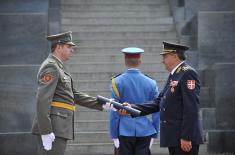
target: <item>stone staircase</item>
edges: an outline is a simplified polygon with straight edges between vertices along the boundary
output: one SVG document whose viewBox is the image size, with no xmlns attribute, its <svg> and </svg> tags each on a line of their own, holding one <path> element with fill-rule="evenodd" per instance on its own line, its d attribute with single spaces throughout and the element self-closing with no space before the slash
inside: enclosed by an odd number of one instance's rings
<svg viewBox="0 0 235 155">
<path fill-rule="evenodd" d="M 120 50 L 126 47 L 139 47 L 144 49 L 142 71 L 156 80 L 160 89 L 161 89 L 168 74 L 161 63 L 161 58 L 159 53 L 162 48 L 162 41 L 165 40 L 176 42 L 178 41 L 172 16 L 171 17 L 168 1 L 164 0 L 77 0 L 61 0 L 61 31 L 73 30 L 73 40 L 78 46 L 72 59 L 67 63 L 74 79 L 76 88 L 80 91 L 85 92 L 93 96 L 102 95 L 109 97 L 109 83 L 111 77 L 125 71 L 124 61 L 124 57 Z M 75 116 L 75 140 L 69 142 L 65 155 L 111 155 L 113 151 L 113 144 L 109 137 L 108 128 L 108 121 L 109 113 L 97 111 L 78 106 Z M 167 149 L 159 147 L 159 139 L 154 144 L 152 152 L 159 154 L 167 154 Z"/>
</svg>

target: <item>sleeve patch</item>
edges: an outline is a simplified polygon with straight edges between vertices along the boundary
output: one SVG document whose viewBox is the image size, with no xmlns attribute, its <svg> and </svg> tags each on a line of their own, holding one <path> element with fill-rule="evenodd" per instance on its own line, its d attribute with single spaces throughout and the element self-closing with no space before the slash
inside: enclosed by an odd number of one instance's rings
<svg viewBox="0 0 235 155">
<path fill-rule="evenodd" d="M 187 80 L 187 88 L 191 90 L 195 89 L 195 80 Z"/>
<path fill-rule="evenodd" d="M 41 76 L 43 77 L 40 79 L 41 82 L 46 84 L 47 83 L 48 83 L 54 79 L 54 75 L 53 77 L 52 73 L 45 73 Z"/>
</svg>

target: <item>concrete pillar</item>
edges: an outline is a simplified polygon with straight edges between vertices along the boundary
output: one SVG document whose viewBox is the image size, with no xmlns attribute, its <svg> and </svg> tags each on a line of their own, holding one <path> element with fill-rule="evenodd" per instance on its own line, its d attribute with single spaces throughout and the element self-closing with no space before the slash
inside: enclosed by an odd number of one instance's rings
<svg viewBox="0 0 235 155">
<path fill-rule="evenodd" d="M 235 147 L 234 149 L 235 139 L 235 124 L 234 120 L 235 116 L 235 98 L 234 94 L 235 90 L 235 85 L 234 81 L 235 77 L 235 62 L 231 63 L 216 63 L 213 67 L 213 68 L 215 72 L 215 100 L 216 104 L 215 109 L 216 123 L 216 130 L 213 130 L 209 131 L 208 136 L 209 139 L 208 144 L 208 151 L 210 152 L 214 152 L 221 153 L 219 152 L 228 153 L 235 153 Z"/>
</svg>

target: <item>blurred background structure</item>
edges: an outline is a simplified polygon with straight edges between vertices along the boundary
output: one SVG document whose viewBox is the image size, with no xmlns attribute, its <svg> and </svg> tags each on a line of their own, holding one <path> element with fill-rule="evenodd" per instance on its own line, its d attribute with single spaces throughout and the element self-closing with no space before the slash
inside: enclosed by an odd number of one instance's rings
<svg viewBox="0 0 235 155">
<path fill-rule="evenodd" d="M 73 41 L 78 44 L 73 58 L 67 63 L 74 79 L 78 90 L 82 91 L 94 96 L 99 95 L 109 96 L 108 89 L 110 78 L 124 71 L 123 55 L 120 53 L 120 49 L 132 46 L 144 48 L 142 71 L 156 80 L 161 90 L 168 74 L 161 63 L 161 57 L 159 53 L 161 49 L 162 40 L 188 44 L 192 48 L 188 52 L 188 63 L 198 70 L 201 81 L 201 103 L 200 118 L 203 124 L 205 144 L 201 146 L 200 155 L 215 154 L 235 154 L 235 92 L 235 15 L 235 0 L 39 0 L 1 0 L 0 5 L 0 87 L 0 110 L 0 155 L 35 155 L 36 149 L 36 144 L 30 130 L 35 111 L 36 75 L 40 64 L 47 56 L 50 48 L 45 36 L 69 30 L 73 31 Z M 108 134 L 108 113 L 91 110 L 78 106 L 75 121 L 76 138 L 67 145 L 66 155 L 112 155 L 113 145 Z M 159 140 L 154 143 L 152 153 L 159 155 L 167 155 L 167 149 L 159 147 Z"/>
</svg>

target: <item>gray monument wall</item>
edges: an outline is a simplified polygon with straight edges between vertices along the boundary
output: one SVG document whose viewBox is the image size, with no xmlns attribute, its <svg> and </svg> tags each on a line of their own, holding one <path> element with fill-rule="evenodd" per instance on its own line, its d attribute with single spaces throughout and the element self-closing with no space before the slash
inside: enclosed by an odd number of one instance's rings
<svg viewBox="0 0 235 155">
<path fill-rule="evenodd" d="M 1 0 L 0 11 L 0 35 L 1 33 L 0 42 L 0 70 L 1 74 L 0 79 L 0 84 L 1 88 L 0 93 L 0 110 L 1 108 L 0 117 L 0 139 L 1 143 L 0 150 L 0 155 L 14 155 L 19 154 L 30 155 L 35 154 L 36 150 L 35 145 L 35 140 L 33 136 L 30 132 L 32 123 L 35 113 L 35 107 L 36 77 L 39 65 L 48 54 L 48 44 L 45 37 L 48 35 L 48 7 L 49 3 L 48 0 Z"/>
<path fill-rule="evenodd" d="M 216 130 L 213 130 L 209 131 L 208 136 L 208 151 L 210 152 L 227 153 L 234 154 L 235 152 L 235 146 L 234 148 L 235 140 L 235 124 L 234 120 L 235 116 L 235 98 L 234 94 L 235 90 L 235 83 L 233 82 L 235 78 L 235 62 L 231 63 L 216 63 L 213 65 L 213 69 L 215 73 L 215 103 L 216 103 L 215 107 Z"/>
<path fill-rule="evenodd" d="M 49 34 L 53 34 L 60 33 L 61 31 L 60 24 L 61 26 L 60 21 L 60 2 L 62 1 L 58 0 L 49 0 L 49 4 L 48 15 L 49 18 L 48 23 L 48 30 Z"/>
<path fill-rule="evenodd" d="M 184 1 L 185 7 L 184 5 L 185 11 L 185 19 L 186 21 L 190 21 L 198 12 L 203 11 L 233 11 L 235 10 L 234 5 L 235 7 L 235 0 L 186 0 Z"/>
<path fill-rule="evenodd" d="M 215 70 L 215 92 L 216 112 L 216 129 L 227 130 L 235 130 L 235 120 L 234 122 L 235 114 L 235 98 L 234 94 L 235 90 L 235 85 L 234 81 L 235 77 L 235 61 L 232 63 L 216 63 L 213 67 L 214 72 Z M 235 143 L 235 138 L 234 141 Z"/>
<path fill-rule="evenodd" d="M 5 66 L 1 65 L 0 68 L 1 75 L 0 78 L 0 84 L 1 88 L 0 93 L 0 110 L 1 108 L 0 117 L 0 133 L 23 132 L 30 132 L 32 123 L 35 112 L 36 102 L 35 104 L 36 86 L 36 77 L 39 65 L 20 65 L 22 66 L 17 65 Z"/>
<path fill-rule="evenodd" d="M 0 8 L 0 31 L 2 36 L 0 39 L 0 64 L 1 76 L 0 80 L 1 90 L 1 110 L 1 119 L 0 132 L 11 132 L 30 131 L 30 126 L 33 115 L 33 110 L 34 104 L 32 104 L 35 100 L 35 88 L 36 76 L 38 68 L 34 64 L 39 65 L 47 55 L 48 51 L 48 45 L 45 37 L 47 34 L 48 6 L 48 1 L 46 0 L 39 1 L 35 0 L 11 0 L 13 1 L 2 0 Z"/>
<path fill-rule="evenodd" d="M 199 64 L 199 68 L 203 69 L 210 68 L 211 68 L 214 63 L 219 62 L 234 62 L 235 58 L 234 47 L 235 49 L 235 12 L 229 12 L 225 11 L 223 12 L 199 12 L 198 15 L 198 38 Z"/>
<path fill-rule="evenodd" d="M 40 64 L 47 54 L 47 42 L 45 38 L 47 34 L 48 8 L 48 0 L 44 0 L 40 1 L 36 0 L 13 0 L 9 1 L 5 0 L 2 0 L 0 7 L 0 31 L 2 36 L 0 39 L 0 65 L 25 64 Z"/>
</svg>

